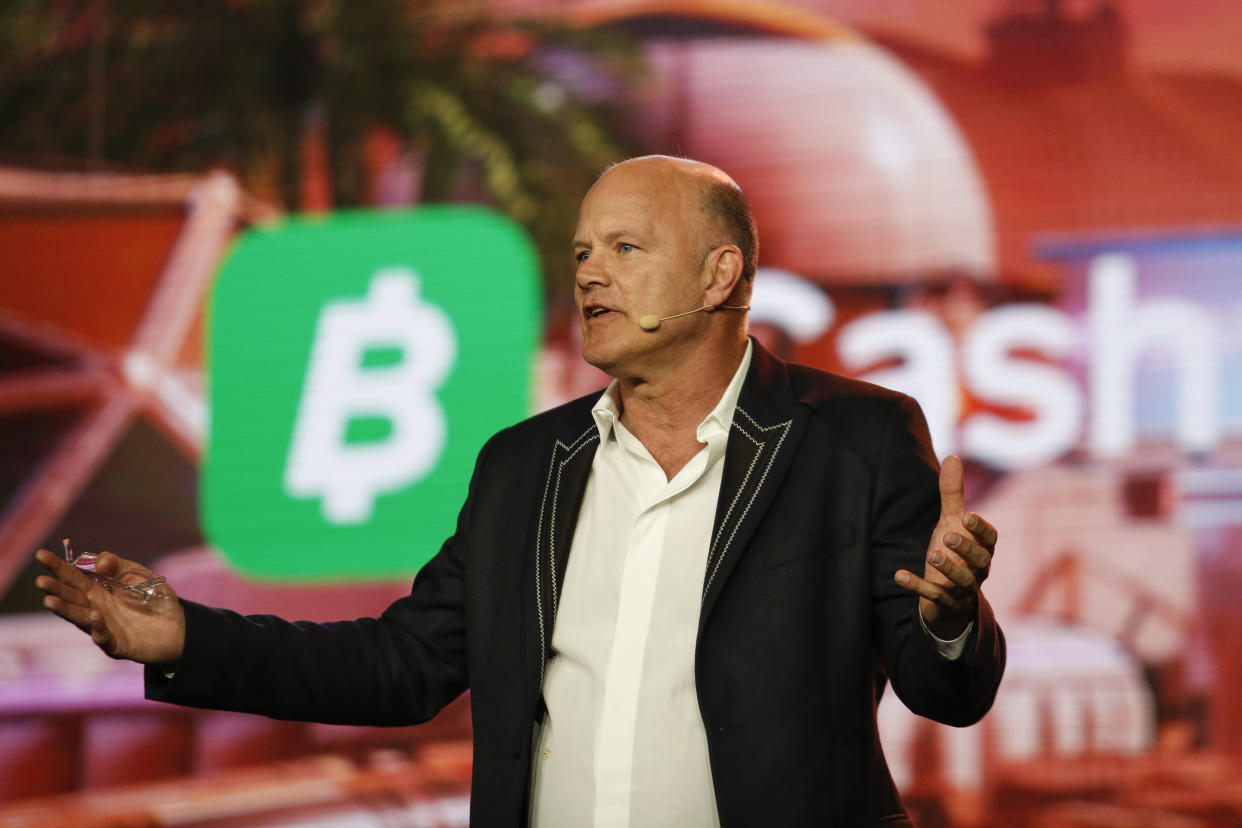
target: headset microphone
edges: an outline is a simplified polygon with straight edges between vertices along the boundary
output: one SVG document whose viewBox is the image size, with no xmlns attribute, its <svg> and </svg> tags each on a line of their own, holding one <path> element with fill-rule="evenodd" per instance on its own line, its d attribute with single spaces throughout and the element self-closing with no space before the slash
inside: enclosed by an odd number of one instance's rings
<svg viewBox="0 0 1242 828">
<path fill-rule="evenodd" d="M 719 309 L 740 310 L 750 310 L 749 306 L 709 305 L 705 305 L 690 311 L 659 318 L 656 314 L 646 314 L 640 317 L 638 321 L 640 327 L 649 332 L 657 331 L 663 321 L 690 315 L 705 310 L 711 312 Z"/>
</svg>

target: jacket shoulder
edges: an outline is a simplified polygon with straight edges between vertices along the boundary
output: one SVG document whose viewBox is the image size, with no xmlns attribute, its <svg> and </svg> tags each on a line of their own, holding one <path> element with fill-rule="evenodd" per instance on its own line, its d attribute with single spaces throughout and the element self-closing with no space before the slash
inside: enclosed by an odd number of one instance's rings
<svg viewBox="0 0 1242 828">
<path fill-rule="evenodd" d="M 816 416 L 839 433 L 864 457 L 873 457 L 895 430 L 911 435 L 927 455 L 931 455 L 926 423 L 918 403 L 909 395 L 864 381 L 797 364 L 787 364 L 790 388 L 795 398 L 812 409 Z"/>
<path fill-rule="evenodd" d="M 874 416 L 914 402 L 908 395 L 871 383 L 803 365 L 788 362 L 787 367 L 791 391 L 796 399 L 808 405 L 821 415 L 829 417 Z"/>
</svg>

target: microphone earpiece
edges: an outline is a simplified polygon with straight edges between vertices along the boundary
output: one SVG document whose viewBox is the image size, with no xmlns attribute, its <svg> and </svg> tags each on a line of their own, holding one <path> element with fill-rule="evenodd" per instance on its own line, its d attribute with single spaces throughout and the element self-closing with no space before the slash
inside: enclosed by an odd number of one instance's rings
<svg viewBox="0 0 1242 828">
<path fill-rule="evenodd" d="M 644 330 L 650 332 L 656 331 L 663 321 L 682 317 L 703 311 L 712 312 L 719 309 L 738 310 L 750 310 L 749 306 L 709 305 L 705 305 L 693 310 L 660 318 L 654 314 L 646 314 L 639 317 L 638 324 Z"/>
</svg>

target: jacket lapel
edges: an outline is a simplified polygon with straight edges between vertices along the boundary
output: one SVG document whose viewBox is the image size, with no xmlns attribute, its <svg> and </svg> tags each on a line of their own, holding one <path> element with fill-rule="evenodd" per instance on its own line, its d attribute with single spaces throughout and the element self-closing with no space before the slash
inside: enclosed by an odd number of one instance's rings
<svg viewBox="0 0 1242 828">
<path fill-rule="evenodd" d="M 772 357 L 755 342 L 749 374 L 740 395 L 731 427 L 706 569 L 700 623 L 701 629 L 723 587 L 771 504 L 790 467 L 811 413 L 810 407 L 796 403 L 793 398 L 784 364 Z"/>
<path fill-rule="evenodd" d="M 541 685 L 548 654 L 569 552 L 585 489 L 599 440 L 599 432 L 588 410 L 584 426 L 575 433 L 570 429 L 569 436 L 557 436 L 552 445 L 544 484 L 539 503 L 535 556 L 535 588 L 536 610 L 540 642 L 539 679 Z M 573 424 L 575 428 L 584 424 L 579 420 Z"/>
<path fill-rule="evenodd" d="M 705 573 L 700 629 L 790 468 L 812 410 L 793 399 L 785 366 L 755 342 L 751 365 L 736 408 L 730 433 Z M 535 558 L 535 610 L 539 640 L 539 685 L 543 678 L 572 539 L 599 438 L 588 404 L 568 418 L 552 440 L 542 490 L 539 494 Z"/>
</svg>

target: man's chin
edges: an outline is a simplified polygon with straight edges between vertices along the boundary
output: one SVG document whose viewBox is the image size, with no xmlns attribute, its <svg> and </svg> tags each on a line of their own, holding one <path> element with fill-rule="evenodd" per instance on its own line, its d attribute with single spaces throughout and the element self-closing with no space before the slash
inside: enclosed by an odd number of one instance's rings
<svg viewBox="0 0 1242 828">
<path fill-rule="evenodd" d="M 603 338 L 598 338 L 594 341 L 588 340 L 584 342 L 582 349 L 582 357 L 585 362 L 613 377 L 619 376 L 618 372 L 623 370 L 627 364 L 631 364 L 641 349 L 637 348 L 635 343 L 628 343 L 612 341 L 602 341 Z"/>
<path fill-rule="evenodd" d="M 610 375 L 614 375 L 613 372 L 617 364 L 619 358 L 614 354 L 608 353 L 601 349 L 588 346 L 584 346 L 582 352 L 582 357 L 585 362 L 594 367 Z"/>
</svg>

